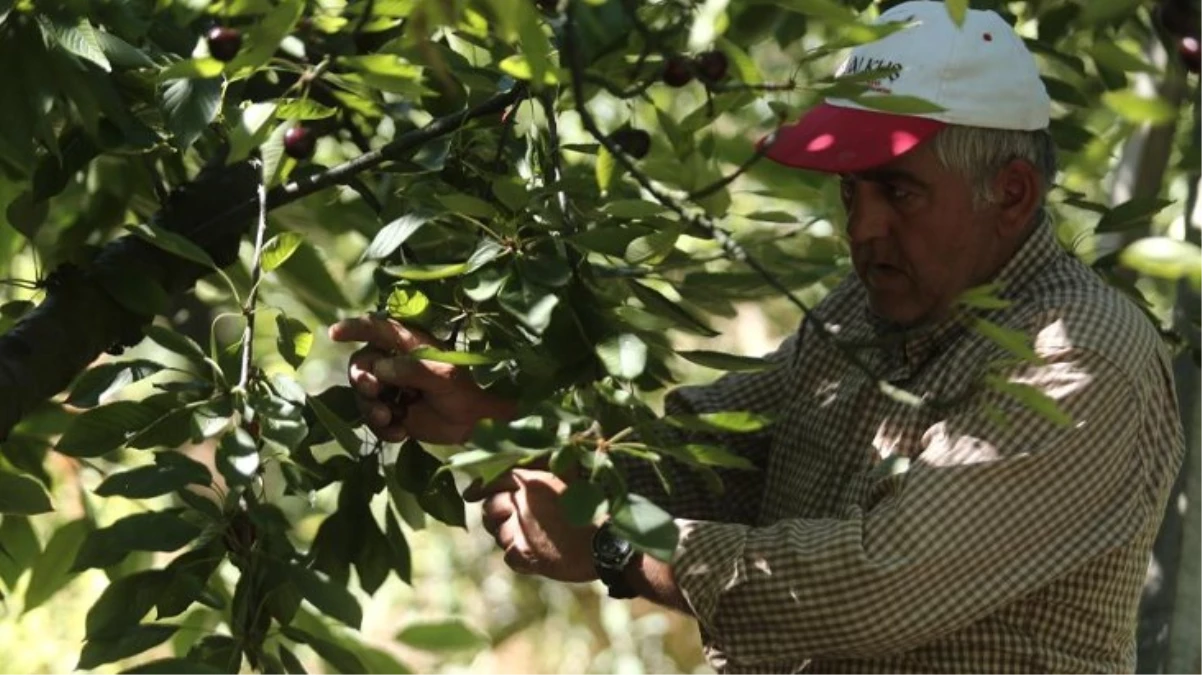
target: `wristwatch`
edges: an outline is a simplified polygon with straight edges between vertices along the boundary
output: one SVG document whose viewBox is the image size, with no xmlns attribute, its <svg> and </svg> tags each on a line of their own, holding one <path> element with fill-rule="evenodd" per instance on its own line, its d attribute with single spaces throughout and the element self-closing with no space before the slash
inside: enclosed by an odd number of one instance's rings
<svg viewBox="0 0 1202 675">
<path fill-rule="evenodd" d="M 619 536 L 607 520 L 596 531 L 592 540 L 592 553 L 595 568 L 601 581 L 607 586 L 609 597 L 621 599 L 636 597 L 638 594 L 624 578 L 624 571 L 641 557 L 641 553 L 637 552 L 629 542 Z"/>
</svg>

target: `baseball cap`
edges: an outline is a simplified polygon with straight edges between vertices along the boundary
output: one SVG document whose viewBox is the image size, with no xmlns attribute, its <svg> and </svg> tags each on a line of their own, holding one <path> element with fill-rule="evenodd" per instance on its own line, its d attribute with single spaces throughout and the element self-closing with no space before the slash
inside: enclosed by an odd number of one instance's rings
<svg viewBox="0 0 1202 675">
<path fill-rule="evenodd" d="M 916 0 L 899 4 L 882 13 L 874 24 L 901 22 L 904 27 L 880 39 L 854 48 L 835 74 L 839 77 L 869 71 L 881 71 L 887 74 L 868 84 L 870 91 L 860 97 L 891 95 L 918 97 L 938 106 L 941 111 L 907 114 L 877 110 L 848 99 L 829 98 L 806 113 L 799 121 L 784 127 L 760 143 L 772 142 L 765 154 L 768 158 L 790 167 L 837 173 L 860 171 L 884 164 L 911 150 L 949 124 L 1011 130 L 1037 130 L 1049 126 L 1051 104 L 1033 56 L 1011 26 L 995 12 L 969 9 L 959 27 L 951 18 L 944 2 Z"/>
</svg>

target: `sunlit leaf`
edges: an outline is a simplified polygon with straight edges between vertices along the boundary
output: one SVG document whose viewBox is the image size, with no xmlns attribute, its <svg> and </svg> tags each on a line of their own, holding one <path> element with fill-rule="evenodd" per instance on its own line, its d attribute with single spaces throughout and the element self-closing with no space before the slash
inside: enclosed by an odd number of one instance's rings
<svg viewBox="0 0 1202 675">
<path fill-rule="evenodd" d="M 288 120 L 313 120 L 327 118 L 337 114 L 337 110 L 308 98 L 300 99 L 286 98 L 277 100 L 278 106 L 275 113 L 278 118 Z"/>
<path fill-rule="evenodd" d="M 665 422 L 683 429 L 705 432 L 734 433 L 748 433 L 761 430 L 771 421 L 769 417 L 745 411 L 724 411 L 690 415 L 670 415 L 663 418 Z"/>
<path fill-rule="evenodd" d="M 296 251 L 303 241 L 303 236 L 295 232 L 282 232 L 268 240 L 264 245 L 261 258 L 263 270 L 269 272 L 274 270 L 284 264 Z"/>
<path fill-rule="evenodd" d="M 1142 96 L 1134 91 L 1126 90 L 1109 91 L 1102 94 L 1103 102 L 1122 117 L 1131 122 L 1158 125 L 1169 123 L 1176 117 L 1176 109 L 1162 98 Z"/>
<path fill-rule="evenodd" d="M 757 371 L 769 368 L 773 365 L 763 358 L 743 356 L 720 352 L 704 350 L 691 350 L 678 352 L 678 356 L 696 364 L 717 370 L 732 371 Z"/>
<path fill-rule="evenodd" d="M 1196 244 L 1185 242 L 1162 236 L 1141 238 L 1122 250 L 1119 259 L 1121 264 L 1148 276 L 1172 280 L 1183 278 L 1189 279 L 1196 289 L 1202 286 L 1202 250 Z"/>
<path fill-rule="evenodd" d="M 416 649 L 438 652 L 478 651 L 488 646 L 489 642 L 487 638 L 458 619 L 441 619 L 411 623 L 397 633 L 394 639 Z"/>
<path fill-rule="evenodd" d="M 0 469 L 0 514 L 30 515 L 48 512 L 53 510 L 49 497 L 40 483 L 32 478 Z"/>
<path fill-rule="evenodd" d="M 314 341 L 313 333 L 304 322 L 281 313 L 276 315 L 276 321 L 278 332 L 277 347 L 282 357 L 294 368 L 299 368 L 301 364 L 308 355 Z"/>
<path fill-rule="evenodd" d="M 676 524 L 671 515 L 646 498 L 636 494 L 630 494 L 625 502 L 611 511 L 611 521 L 620 534 L 636 548 L 664 562 L 671 562 L 677 543 L 679 534 Z"/>
<path fill-rule="evenodd" d="M 1065 427 L 1073 426 L 1073 419 L 1059 406 L 1056 401 L 1038 388 L 1029 384 L 1012 382 L 998 376 L 988 375 L 984 379 L 988 386 L 1001 393 L 1017 399 L 1021 404 L 1058 426 Z"/>
<path fill-rule="evenodd" d="M 632 380 L 642 374 L 646 365 L 647 355 L 647 346 L 637 335 L 624 333 L 604 340 L 596 345 L 596 352 L 607 371 L 613 376 Z"/>
</svg>

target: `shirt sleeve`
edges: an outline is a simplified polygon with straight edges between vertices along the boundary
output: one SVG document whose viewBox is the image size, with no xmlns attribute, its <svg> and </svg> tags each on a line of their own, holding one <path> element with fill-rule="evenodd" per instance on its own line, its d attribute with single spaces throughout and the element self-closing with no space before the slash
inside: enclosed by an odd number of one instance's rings
<svg viewBox="0 0 1202 675">
<path fill-rule="evenodd" d="M 667 493 L 650 462 L 619 453 L 612 453 L 611 458 L 626 477 L 629 491 L 647 497 L 675 517 L 751 524 L 758 512 L 762 495 L 763 474 L 771 441 L 772 425 L 768 425 L 753 433 L 724 434 L 666 431 L 654 442 L 677 445 L 702 443 L 721 446 L 745 458 L 756 466 L 756 470 L 718 468 L 714 470 L 723 485 L 721 494 L 714 491 L 701 472 L 678 460 L 664 455 L 657 467 L 673 490 Z M 779 394 L 795 374 L 795 360 L 800 340 L 798 332 L 785 339 L 775 351 L 765 357 L 771 367 L 758 371 L 729 373 L 707 385 L 678 387 L 665 397 L 665 415 L 691 414 L 737 410 L 772 416 L 776 414 L 783 398 Z"/>
<path fill-rule="evenodd" d="M 879 478 L 865 507 L 851 507 L 838 519 L 786 519 L 764 528 L 680 519 L 681 540 L 672 565 L 677 582 L 708 638 L 739 666 L 791 662 L 809 658 L 883 655 L 918 646 L 971 623 L 1092 558 L 1136 537 L 1153 507 L 1135 441 L 1140 406 L 1131 380 L 1099 354 L 1072 349 L 1045 358 L 1044 365 L 1019 367 L 1004 376 L 1008 382 L 1036 386 L 1074 419 L 1062 427 L 990 388 L 977 392 L 963 409 L 928 428 L 907 472 Z M 1006 412 L 1009 425 L 982 411 L 989 408 Z"/>
</svg>

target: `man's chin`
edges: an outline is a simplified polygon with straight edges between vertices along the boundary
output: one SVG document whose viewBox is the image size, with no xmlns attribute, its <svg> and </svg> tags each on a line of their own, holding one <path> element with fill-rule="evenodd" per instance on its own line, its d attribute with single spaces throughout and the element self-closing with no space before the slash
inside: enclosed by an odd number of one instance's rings
<svg viewBox="0 0 1202 675">
<path fill-rule="evenodd" d="M 918 327 L 926 323 L 927 317 L 926 312 L 915 304 L 896 297 L 886 297 L 879 294 L 869 292 L 869 308 L 876 317 L 899 329 L 908 329 Z"/>
</svg>

